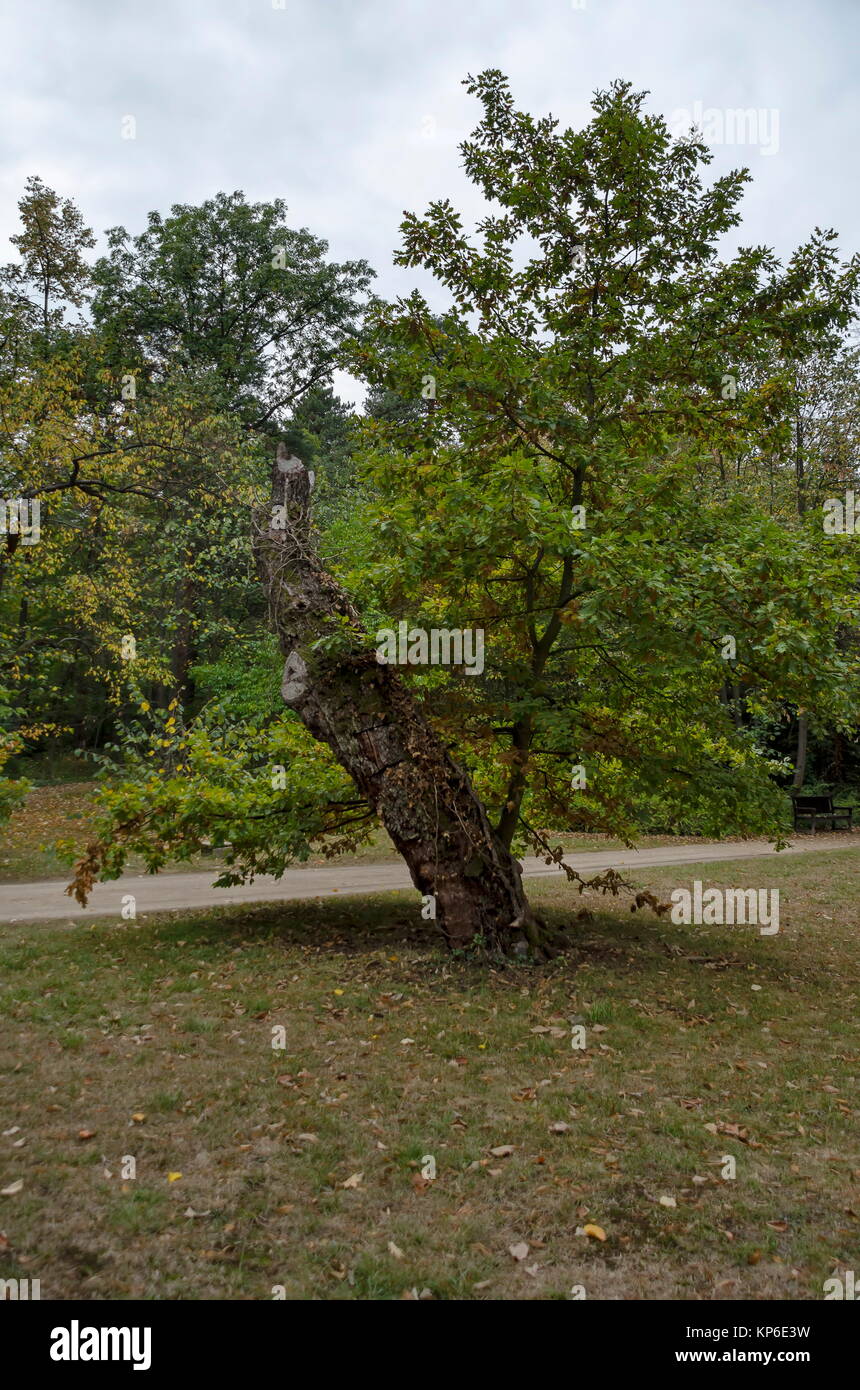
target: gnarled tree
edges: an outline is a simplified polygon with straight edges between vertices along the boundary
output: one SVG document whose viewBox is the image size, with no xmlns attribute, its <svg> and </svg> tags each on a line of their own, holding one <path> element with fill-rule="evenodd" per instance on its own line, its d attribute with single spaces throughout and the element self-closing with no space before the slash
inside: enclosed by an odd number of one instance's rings
<svg viewBox="0 0 860 1390">
<path fill-rule="evenodd" d="M 366 421 L 350 535 L 360 537 L 351 565 L 328 532 L 323 564 L 310 526 L 308 469 L 281 451 L 270 506 L 257 512 L 255 547 L 283 657 L 284 738 L 306 739 L 280 796 L 267 788 L 266 730 L 249 730 L 244 765 L 223 757 L 219 798 L 194 793 L 187 742 L 165 782 L 140 775 L 132 793 L 116 800 L 154 867 L 194 839 L 215 804 L 232 844 L 223 883 L 282 868 L 339 832 L 314 801 L 310 775 L 351 818 L 374 809 L 409 866 L 417 889 L 435 898 L 437 921 L 452 946 L 476 938 L 508 948 L 520 929 L 536 944 L 545 934 L 526 902 L 514 856 L 526 845 L 547 851 L 539 826 L 605 832 L 632 841 L 642 827 L 705 835 L 782 833 L 787 801 L 760 730 L 798 706 L 841 731 L 856 728 L 860 661 L 841 635 L 859 629 L 860 561 L 808 511 L 768 514 L 755 475 L 787 468 L 794 391 L 784 367 L 828 349 L 853 318 L 860 284 L 860 257 L 840 266 L 830 232 L 817 230 L 784 265 L 765 247 L 745 247 L 723 260 L 719 243 L 737 225 L 745 170 L 702 183 L 710 152 L 695 132 L 678 141 L 627 82 L 596 94 L 593 119 L 578 132 L 516 110 L 503 74 L 490 70 L 467 83 L 483 104 L 485 117 L 463 149 L 465 168 L 493 209 L 469 237 L 447 199 L 404 221 L 400 264 L 433 272 L 452 300 L 442 313 L 417 293 L 393 305 L 379 304 L 343 361 L 385 405 Z M 380 662 L 359 613 L 429 629 L 483 629 L 485 671 L 460 681 L 439 670 L 397 670 Z M 753 459 L 749 486 L 737 473 L 730 488 L 713 471 L 743 454 Z M 744 716 L 725 697 L 729 675 L 744 692 Z"/>
<path fill-rule="evenodd" d="M 435 918 L 450 947 L 466 946 L 479 937 L 491 947 L 507 950 L 520 932 L 537 944 L 540 927 L 525 899 L 519 865 L 494 831 L 464 769 L 453 758 L 392 666 L 380 662 L 356 610 L 343 588 L 326 572 L 318 557 L 310 517 L 311 476 L 303 463 L 280 446 L 273 471 L 271 506 L 256 513 L 255 549 L 273 623 L 285 660 L 281 692 L 285 701 L 315 738 L 327 744 L 379 817 L 408 866 L 416 889 L 433 900 Z"/>
</svg>

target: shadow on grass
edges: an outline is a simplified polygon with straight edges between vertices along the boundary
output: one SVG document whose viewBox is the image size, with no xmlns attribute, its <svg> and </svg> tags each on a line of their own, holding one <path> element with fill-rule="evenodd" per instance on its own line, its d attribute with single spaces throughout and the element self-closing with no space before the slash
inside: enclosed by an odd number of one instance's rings
<svg viewBox="0 0 860 1390">
<path fill-rule="evenodd" d="M 627 900 L 609 900 L 605 906 L 592 905 L 591 921 L 576 921 L 582 899 L 571 893 L 569 907 L 543 901 L 536 895 L 535 903 L 549 926 L 566 934 L 569 947 L 551 961 L 538 963 L 514 958 L 506 961 L 448 952 L 440 932 L 429 922 L 422 922 L 411 894 L 388 893 L 379 895 L 203 909 L 146 915 L 138 924 L 89 927 L 77 937 L 115 941 L 118 930 L 123 934 L 123 955 L 132 965 L 137 943 L 143 957 L 155 946 L 211 950 L 217 957 L 254 943 L 340 958 L 369 958 L 381 954 L 409 952 L 411 968 L 435 974 L 456 964 L 529 978 L 551 972 L 574 973 L 581 964 L 604 964 L 621 974 L 647 972 L 679 960 L 714 972 L 729 969 L 774 969 L 774 980 L 785 974 L 794 954 L 774 953 L 770 940 L 764 942 L 750 929 L 712 929 L 705 935 L 701 928 L 679 928 L 645 910 L 631 913 Z M 556 888 L 553 897 L 565 892 Z"/>
<path fill-rule="evenodd" d="M 645 909 L 632 914 L 629 898 L 583 899 L 563 881 L 533 884 L 529 898 L 551 927 L 566 933 L 568 948 L 551 962 L 503 961 L 449 954 L 435 924 L 422 921 L 415 893 L 401 892 L 325 898 L 145 913 L 134 923 L 106 922 L 60 928 L 52 924 L 18 924 L 6 932 L 9 969 L 22 969 L 49 939 L 51 952 L 68 957 L 66 943 L 83 969 L 95 966 L 100 951 L 117 949 L 126 970 L 150 973 L 154 955 L 188 951 L 205 956 L 209 965 L 221 964 L 232 952 L 256 945 L 308 957 L 366 961 L 374 971 L 386 957 L 408 959 L 411 977 L 462 977 L 462 988 L 489 972 L 525 986 L 551 975 L 571 977 L 588 965 L 604 966 L 618 977 L 675 974 L 679 966 L 705 981 L 722 974 L 754 972 L 757 980 L 793 990 L 801 984 L 819 988 L 833 980 L 837 962 L 817 919 L 818 906 L 796 862 L 778 866 L 779 878 L 798 877 L 794 893 L 798 919 L 806 925 L 791 933 L 762 938 L 755 927 L 677 926 Z M 592 915 L 589 921 L 576 919 L 585 901 Z"/>
<path fill-rule="evenodd" d="M 147 914 L 133 931 L 156 936 L 159 941 L 234 946 L 252 941 L 281 942 L 292 949 L 298 946 L 344 956 L 365 955 L 395 947 L 411 949 L 437 963 L 470 957 L 447 951 L 441 932 L 430 922 L 422 921 L 412 899 L 404 894 L 388 893 L 378 895 L 229 907 Z M 588 923 L 574 920 L 582 903 L 572 895 L 569 909 L 540 903 L 540 911 L 550 928 L 565 932 L 570 944 L 564 958 L 613 952 L 636 941 L 646 948 L 673 954 L 671 941 L 677 932 L 641 911 L 634 917 L 624 910 L 596 912 Z"/>
</svg>

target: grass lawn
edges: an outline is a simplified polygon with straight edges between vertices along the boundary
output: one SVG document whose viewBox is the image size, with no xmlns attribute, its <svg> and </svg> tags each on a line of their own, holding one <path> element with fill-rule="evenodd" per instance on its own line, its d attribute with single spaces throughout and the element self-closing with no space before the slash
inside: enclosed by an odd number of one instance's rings
<svg viewBox="0 0 860 1390">
<path fill-rule="evenodd" d="M 269 1299 L 278 1284 L 290 1299 L 402 1299 L 415 1290 L 442 1299 L 565 1299 L 579 1285 L 589 1298 L 822 1298 L 822 1280 L 857 1263 L 860 1216 L 858 1124 L 858 854 L 849 851 L 790 859 L 647 870 L 647 885 L 664 890 L 689 885 L 780 887 L 782 931 L 763 938 L 754 927 L 680 927 L 612 901 L 579 931 L 571 952 L 545 966 L 492 969 L 442 954 L 409 894 L 155 915 L 130 923 L 0 927 L 0 1188 L 23 1186 L 0 1198 L 0 1276 L 40 1278 L 43 1298 Z M 560 924 L 580 905 L 563 881 L 532 881 L 530 895 Z M 585 1024 L 586 1050 L 571 1048 L 571 1029 Z M 136 1160 L 136 1179 L 122 1178 L 125 1155 Z M 271 1047 L 276 1027 L 285 1029 L 285 1050 Z M 727 1155 L 736 1159 L 736 1178 L 725 1178 Z"/>
</svg>

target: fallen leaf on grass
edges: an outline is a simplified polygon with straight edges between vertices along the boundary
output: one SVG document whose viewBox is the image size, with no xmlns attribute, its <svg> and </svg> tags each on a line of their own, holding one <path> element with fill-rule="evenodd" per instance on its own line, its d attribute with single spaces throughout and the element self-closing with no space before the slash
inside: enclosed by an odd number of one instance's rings
<svg viewBox="0 0 860 1390">
<path fill-rule="evenodd" d="M 514 1150 L 513 1146 L 509 1145 L 502 1145 L 491 1148 L 489 1151 L 492 1155 L 499 1158 L 503 1157 L 507 1157 L 513 1154 Z"/>
<path fill-rule="evenodd" d="M 572 1126 L 563 1121 L 557 1121 L 549 1127 L 551 1133 L 555 1133 L 559 1134 L 568 1132 Z"/>
<path fill-rule="evenodd" d="M 607 1237 L 605 1231 L 599 1226 L 595 1224 L 587 1224 L 583 1229 L 584 1234 L 605 1243 Z"/>
<path fill-rule="evenodd" d="M 363 1179 L 363 1171 L 352 1175 L 339 1185 L 345 1189 L 354 1189 L 359 1186 Z"/>
<path fill-rule="evenodd" d="M 388 1241 L 388 1251 L 394 1258 L 399 1260 L 403 1259 L 403 1253 L 393 1241 Z"/>
<path fill-rule="evenodd" d="M 81 1129 L 78 1133 L 78 1140 L 82 1141 L 86 1141 L 95 1137 L 95 1130 Z"/>
<path fill-rule="evenodd" d="M 735 1137 L 743 1142 L 747 1142 L 749 1135 L 749 1130 L 740 1124 L 718 1122 L 718 1131 L 731 1137 Z"/>
<path fill-rule="evenodd" d="M 749 1131 L 744 1126 L 737 1124 L 719 1121 L 715 1123 L 711 1122 L 705 1123 L 703 1127 L 711 1134 L 723 1134 L 735 1138 L 744 1143 L 749 1143 Z"/>
<path fill-rule="evenodd" d="M 509 1252 L 514 1259 L 519 1262 L 525 1260 L 529 1253 L 529 1245 L 525 1241 L 509 1246 Z"/>
<path fill-rule="evenodd" d="M 661 1195 L 659 1199 L 659 1205 L 669 1208 L 677 1208 L 677 1201 L 673 1196 L 667 1195 Z"/>
<path fill-rule="evenodd" d="M 1 1190 L 0 1191 L 0 1195 L 8 1196 L 16 1194 L 21 1191 L 24 1185 L 23 1179 L 19 1179 L 9 1185 Z"/>
<path fill-rule="evenodd" d="M 182 1172 L 168 1172 L 168 1182 L 172 1183 L 182 1178 Z"/>
</svg>

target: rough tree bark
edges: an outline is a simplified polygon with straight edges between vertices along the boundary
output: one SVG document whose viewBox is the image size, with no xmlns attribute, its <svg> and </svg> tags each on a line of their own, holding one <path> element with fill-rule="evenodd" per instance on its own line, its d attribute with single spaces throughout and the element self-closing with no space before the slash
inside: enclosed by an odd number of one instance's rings
<svg viewBox="0 0 860 1390">
<path fill-rule="evenodd" d="M 416 889 L 435 898 L 435 920 L 450 947 L 465 947 L 481 936 L 489 947 L 506 951 L 523 938 L 538 948 L 543 928 L 525 898 L 519 865 L 493 830 L 465 771 L 452 759 L 393 666 L 378 663 L 374 646 L 347 594 L 325 570 L 318 557 L 310 515 L 311 477 L 303 463 L 280 446 L 273 471 L 271 506 L 255 512 L 255 552 L 272 622 L 285 658 L 281 696 L 315 738 L 327 744 L 379 817 L 408 866 Z"/>
</svg>

